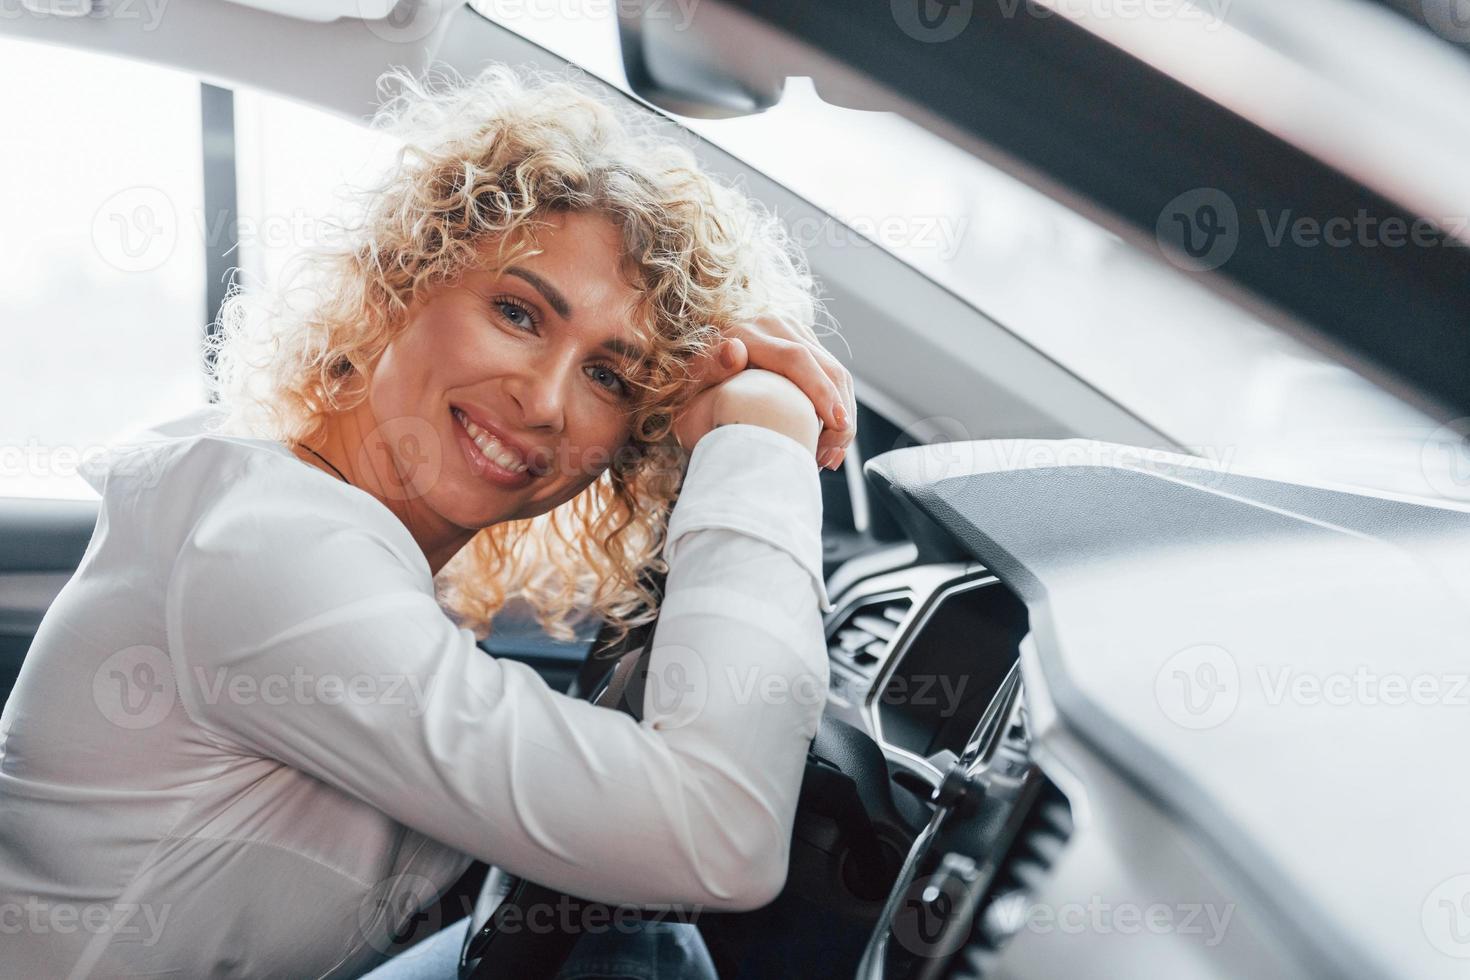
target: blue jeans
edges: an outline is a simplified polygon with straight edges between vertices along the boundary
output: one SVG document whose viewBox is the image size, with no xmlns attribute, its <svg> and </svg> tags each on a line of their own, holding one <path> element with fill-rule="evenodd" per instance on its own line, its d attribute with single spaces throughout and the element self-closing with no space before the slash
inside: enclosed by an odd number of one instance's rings
<svg viewBox="0 0 1470 980">
<path fill-rule="evenodd" d="M 571 955 L 557 975 L 557 980 L 718 980 L 714 965 L 694 924 L 665 921 L 639 922 L 633 932 L 612 928 L 596 933 L 584 933 L 574 946 Z M 407 949 L 363 976 L 362 980 L 456 980 L 458 960 L 469 922 L 468 916 Z"/>
</svg>

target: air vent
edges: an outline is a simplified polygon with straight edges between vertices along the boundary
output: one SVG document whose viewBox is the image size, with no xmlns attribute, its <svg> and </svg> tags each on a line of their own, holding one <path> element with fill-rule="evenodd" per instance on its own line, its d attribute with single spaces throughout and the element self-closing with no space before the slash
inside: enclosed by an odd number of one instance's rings
<svg viewBox="0 0 1470 980">
<path fill-rule="evenodd" d="M 831 659 L 855 670 L 870 680 L 875 675 L 913 604 L 912 597 L 907 593 L 896 593 L 867 600 L 851 609 L 828 640 L 829 655 Z"/>
<path fill-rule="evenodd" d="M 1071 809 L 1060 792 L 1048 780 L 1041 788 L 1002 861 L 975 915 L 968 943 L 955 959 L 950 980 L 983 980 L 990 976 L 994 963 L 1009 940 L 1024 927 L 1031 905 L 1072 833 Z"/>
</svg>

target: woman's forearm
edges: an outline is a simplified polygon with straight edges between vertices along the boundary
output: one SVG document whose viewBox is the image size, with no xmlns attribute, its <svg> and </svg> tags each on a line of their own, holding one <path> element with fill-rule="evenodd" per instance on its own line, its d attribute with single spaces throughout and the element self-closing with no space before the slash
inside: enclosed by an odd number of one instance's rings
<svg viewBox="0 0 1470 980">
<path fill-rule="evenodd" d="M 559 890 L 602 901 L 740 908 L 761 904 L 781 882 L 808 741 L 822 712 L 828 671 L 819 609 L 829 608 L 821 576 L 821 502 L 816 465 L 804 446 L 768 429 L 734 424 L 714 431 L 697 447 L 669 528 L 668 574 L 643 721 L 554 692 L 525 664 L 485 656 L 468 630 L 454 628 L 414 571 L 396 562 L 378 535 L 305 501 L 267 510 L 268 489 L 249 476 L 230 485 L 222 509 L 200 523 L 178 560 L 169 592 L 169 637 L 180 699 L 197 723 L 239 751 L 277 759 L 368 802 L 400 822 L 463 852 Z M 315 700 L 231 696 L 235 690 L 266 691 L 271 678 L 338 676 L 347 692 L 363 677 L 380 697 Z"/>
</svg>

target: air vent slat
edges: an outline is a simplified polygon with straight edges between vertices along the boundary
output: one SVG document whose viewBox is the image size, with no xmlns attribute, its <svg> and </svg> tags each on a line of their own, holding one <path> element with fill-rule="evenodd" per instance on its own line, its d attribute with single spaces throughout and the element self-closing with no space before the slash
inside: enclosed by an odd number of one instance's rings
<svg viewBox="0 0 1470 980">
<path fill-rule="evenodd" d="M 904 594 L 865 602 L 854 608 L 833 632 L 828 641 L 829 657 L 856 668 L 866 676 L 873 677 L 897 635 L 899 626 L 912 606 L 912 599 Z"/>
<path fill-rule="evenodd" d="M 1051 802 L 1042 807 L 1041 814 L 1047 824 L 1064 838 L 1070 837 L 1073 827 L 1070 809 L 1065 803 Z"/>
<path fill-rule="evenodd" d="M 1042 831 L 1038 831 L 1025 841 L 1034 854 L 1043 864 L 1048 866 L 1054 863 L 1064 847 L 1066 842 L 1063 837 Z"/>
<path fill-rule="evenodd" d="M 885 641 L 891 640 L 897 631 L 897 625 L 885 617 L 866 614 L 859 614 L 854 616 L 851 622 L 852 626 Z"/>
<path fill-rule="evenodd" d="M 1023 927 L 1029 910 L 1029 898 L 1025 892 L 1017 890 L 1000 896 L 985 910 L 976 939 L 979 947 L 995 952 L 1008 939 Z"/>
<path fill-rule="evenodd" d="M 1047 876 L 1047 868 L 1033 860 L 1023 860 L 1015 860 L 1010 869 L 1011 873 L 1020 884 L 1029 891 L 1037 891 Z"/>
</svg>

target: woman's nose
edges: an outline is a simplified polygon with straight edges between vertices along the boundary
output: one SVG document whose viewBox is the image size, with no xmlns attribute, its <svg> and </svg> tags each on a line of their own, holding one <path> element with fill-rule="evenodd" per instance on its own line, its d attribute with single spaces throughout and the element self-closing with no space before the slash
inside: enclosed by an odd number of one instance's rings
<svg viewBox="0 0 1470 980">
<path fill-rule="evenodd" d="M 565 425 L 565 409 L 569 371 L 565 364 L 548 361 L 530 366 L 530 369 L 519 374 L 510 392 L 520 407 L 523 425 L 529 428 L 544 429 L 551 433 L 560 433 Z"/>
</svg>

